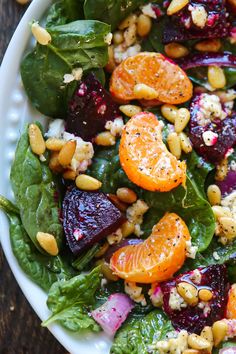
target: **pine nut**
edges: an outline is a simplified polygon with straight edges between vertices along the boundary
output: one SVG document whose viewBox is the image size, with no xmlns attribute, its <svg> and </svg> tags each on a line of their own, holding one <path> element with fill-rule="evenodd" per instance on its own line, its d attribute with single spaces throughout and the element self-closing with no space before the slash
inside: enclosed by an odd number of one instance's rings
<svg viewBox="0 0 236 354">
<path fill-rule="evenodd" d="M 236 236 L 236 219 L 235 219 L 231 217 L 222 217 L 218 220 L 219 222 L 221 227 L 224 234 L 227 238 L 229 240 L 234 239 Z"/>
<path fill-rule="evenodd" d="M 201 351 L 194 349 L 188 349 L 184 350 L 182 354 L 201 354 Z"/>
<path fill-rule="evenodd" d="M 37 241 L 38 241 L 40 246 L 49 254 L 53 256 L 56 256 L 58 253 L 59 252 L 56 240 L 54 236 L 48 233 L 40 232 L 38 232 L 36 236 Z"/>
<path fill-rule="evenodd" d="M 200 289 L 198 295 L 200 300 L 206 302 L 210 301 L 211 300 L 213 296 L 212 292 L 208 289 Z"/>
<path fill-rule="evenodd" d="M 166 353 L 170 352 L 170 345 L 169 341 L 165 340 L 160 340 L 162 341 L 158 341 L 155 346 L 158 351 L 158 353 Z"/>
<path fill-rule="evenodd" d="M 58 159 L 59 153 L 57 152 L 53 152 L 51 155 L 49 163 L 49 168 L 55 173 L 61 173 L 63 171 L 63 167 L 60 164 Z"/>
<path fill-rule="evenodd" d="M 118 45 L 122 43 L 124 40 L 124 36 L 122 31 L 118 31 L 114 32 L 113 36 L 113 40 L 114 44 Z"/>
<path fill-rule="evenodd" d="M 189 54 L 189 49 L 184 46 L 178 43 L 176 43 L 172 42 L 174 43 L 170 43 L 166 45 L 165 44 L 164 50 L 165 48 L 165 53 L 166 53 L 168 57 L 175 59 L 183 57 Z"/>
<path fill-rule="evenodd" d="M 136 24 L 133 24 L 129 26 L 124 32 L 124 39 L 127 46 L 128 47 L 135 43 L 137 39 L 136 36 L 137 31 L 137 27 Z"/>
<path fill-rule="evenodd" d="M 179 135 L 180 138 L 181 148 L 186 154 L 190 153 L 192 151 L 192 147 L 191 142 L 188 136 L 183 132 L 182 131 Z"/>
<path fill-rule="evenodd" d="M 214 343 L 212 328 L 209 326 L 205 326 L 201 332 L 201 335 L 200 336 L 208 341 L 211 345 L 209 349 L 209 353 L 211 353 Z"/>
<path fill-rule="evenodd" d="M 143 14 L 141 14 L 138 18 L 137 26 L 137 30 L 138 34 L 140 37 L 144 37 L 148 35 L 151 30 L 152 25 L 152 21 L 150 17 Z"/>
<path fill-rule="evenodd" d="M 187 125 L 190 119 L 190 111 L 188 109 L 184 108 L 180 108 L 178 111 L 178 114 L 175 120 L 175 129 L 176 133 L 179 133 L 183 131 Z"/>
<path fill-rule="evenodd" d="M 169 16 L 174 14 L 175 13 L 179 11 L 186 6 L 189 2 L 189 0 L 172 0 L 168 8 L 167 9 L 167 15 L 169 15 Z"/>
<path fill-rule="evenodd" d="M 133 233 L 134 233 L 135 229 L 135 225 L 132 223 L 128 221 L 126 221 L 126 222 L 122 224 L 121 229 L 123 237 L 125 238 L 129 236 Z"/>
<path fill-rule="evenodd" d="M 228 328 L 227 323 L 223 322 L 225 321 L 219 320 L 221 321 L 217 321 L 213 324 L 212 329 L 214 340 L 214 345 L 217 346 L 222 342 L 227 334 Z"/>
<path fill-rule="evenodd" d="M 33 35 L 39 44 L 44 45 L 48 45 L 51 41 L 52 39 L 50 34 L 46 29 L 42 27 L 36 22 L 34 22 L 31 27 L 31 30 Z"/>
<path fill-rule="evenodd" d="M 209 341 L 205 339 L 198 335 L 191 333 L 188 337 L 188 345 L 192 348 L 197 350 L 210 349 L 211 345 Z"/>
<path fill-rule="evenodd" d="M 123 30 L 127 28 L 133 24 L 136 24 L 137 20 L 137 16 L 134 14 L 132 14 L 130 15 L 121 22 L 119 26 L 118 25 L 119 30 Z"/>
<path fill-rule="evenodd" d="M 120 201 L 120 199 L 114 194 L 108 194 L 108 197 L 110 200 L 120 211 L 125 212 L 127 209 L 128 205 Z"/>
<path fill-rule="evenodd" d="M 195 306 L 198 302 L 198 291 L 196 287 L 195 287 L 191 284 L 186 282 L 182 282 L 178 284 L 177 285 L 177 290 L 180 296 L 191 306 Z M 199 348 L 195 348 L 193 349 L 197 349 Z"/>
<path fill-rule="evenodd" d="M 219 51 L 221 47 L 221 43 L 220 39 L 208 39 L 197 43 L 195 46 L 195 49 L 202 52 L 217 52 Z"/>
<path fill-rule="evenodd" d="M 220 162 L 221 163 L 217 165 L 216 168 L 215 180 L 219 181 L 223 181 L 225 178 L 228 172 L 228 159 L 226 159 L 228 158 L 224 159 Z"/>
<path fill-rule="evenodd" d="M 139 106 L 135 105 L 121 105 L 119 108 L 122 113 L 129 117 L 132 117 L 137 114 L 141 112 L 142 110 L 143 109 Z"/>
<path fill-rule="evenodd" d="M 135 192 L 132 190 L 128 188 L 122 187 L 124 188 L 121 188 L 117 189 L 116 193 L 118 198 L 123 202 L 128 204 L 132 204 L 137 201 L 137 196 Z"/>
<path fill-rule="evenodd" d="M 193 23 L 198 27 L 203 28 L 206 24 L 208 16 L 208 14 L 204 6 L 197 6 L 191 11 L 191 15 Z"/>
<path fill-rule="evenodd" d="M 217 66 L 209 66 L 208 69 L 208 81 L 211 86 L 215 89 L 217 89 L 224 88 L 226 84 L 226 78 L 223 69 Z"/>
<path fill-rule="evenodd" d="M 212 210 L 216 219 L 217 220 L 222 217 L 226 216 L 230 217 L 232 216 L 231 212 L 226 208 L 221 206 L 214 205 L 216 206 L 212 206 Z"/>
<path fill-rule="evenodd" d="M 221 202 L 221 191 L 219 187 L 217 185 L 213 184 L 209 186 L 207 190 L 207 196 L 209 201 L 212 206 L 215 205 L 220 204 Z"/>
<path fill-rule="evenodd" d="M 63 178 L 67 180 L 75 180 L 77 175 L 76 175 L 75 171 L 71 170 L 66 170 L 63 174 Z"/>
<path fill-rule="evenodd" d="M 115 145 L 116 141 L 115 137 L 109 132 L 107 131 L 100 133 L 96 136 L 94 140 L 97 145 L 104 146 L 110 146 Z"/>
<path fill-rule="evenodd" d="M 55 151 L 60 151 L 65 144 L 66 143 L 65 140 L 56 138 L 49 138 L 46 142 L 46 147 L 48 150 Z"/>
<path fill-rule="evenodd" d="M 85 174 L 80 174 L 82 175 L 77 176 L 76 180 L 76 184 L 77 188 L 82 189 L 80 190 L 90 191 L 99 190 L 97 189 L 101 188 L 102 184 L 100 181 L 90 176 Z"/>
<path fill-rule="evenodd" d="M 59 163 L 63 166 L 67 166 L 70 164 L 75 152 L 76 148 L 76 141 L 70 140 L 72 141 L 68 141 L 62 148 L 59 153 L 58 158 Z"/>
<path fill-rule="evenodd" d="M 178 159 L 180 158 L 181 154 L 181 148 L 180 139 L 176 132 L 172 132 L 174 133 L 170 133 L 167 138 L 167 142 L 171 153 Z"/>
<path fill-rule="evenodd" d="M 95 255 L 95 258 L 99 258 L 103 256 L 105 254 L 109 247 L 109 244 L 106 240 L 105 242 L 102 246 L 97 252 Z"/>
<path fill-rule="evenodd" d="M 176 106 L 168 104 L 165 104 L 161 106 L 161 112 L 164 118 L 168 120 L 170 123 L 174 124 L 175 122 L 175 120 L 178 114 L 178 108 Z"/>
<path fill-rule="evenodd" d="M 106 66 L 106 70 L 110 73 L 112 73 L 116 67 L 116 65 L 114 57 L 114 48 L 111 44 L 109 47 L 108 45 L 108 62 Z"/>
<path fill-rule="evenodd" d="M 33 152 L 34 153 L 40 156 L 41 155 L 45 153 L 46 147 L 45 142 L 40 129 L 36 124 L 30 124 L 29 127 L 28 131 L 30 146 Z"/>
<path fill-rule="evenodd" d="M 24 5 L 30 2 L 30 0 L 16 0 L 17 2 L 18 3 L 22 5 Z"/>
<path fill-rule="evenodd" d="M 154 99 L 158 97 L 158 93 L 156 90 L 149 86 L 145 84 L 136 84 L 134 87 L 134 93 L 136 97 L 134 98 L 139 99 L 143 99 L 150 100 Z"/>
</svg>

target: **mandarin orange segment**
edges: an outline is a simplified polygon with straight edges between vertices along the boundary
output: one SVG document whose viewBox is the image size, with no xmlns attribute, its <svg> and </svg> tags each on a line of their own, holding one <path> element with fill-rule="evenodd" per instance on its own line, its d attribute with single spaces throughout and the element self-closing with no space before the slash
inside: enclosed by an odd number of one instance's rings
<svg viewBox="0 0 236 354">
<path fill-rule="evenodd" d="M 236 319 L 236 284 L 233 284 L 229 292 L 228 302 L 227 304 L 226 317 L 229 319 Z"/>
<path fill-rule="evenodd" d="M 149 191 L 169 191 L 182 183 L 184 186 L 186 179 L 186 164 L 177 160 L 176 157 L 169 152 L 162 140 L 162 124 L 159 122 L 154 114 L 146 112 L 140 112 L 129 120 L 122 132 L 119 153 L 121 165 L 130 180 L 137 185 Z"/>
<path fill-rule="evenodd" d="M 157 91 L 157 95 L 156 99 L 162 102 L 172 104 L 179 104 L 187 101 L 192 97 L 193 89 L 193 85 L 184 71 L 176 64 L 169 59 L 158 53 L 143 52 L 131 57 L 130 57 L 123 61 L 112 73 L 110 85 L 110 93 L 117 99 L 127 101 L 137 99 L 134 90 L 135 85 L 140 84 L 144 84 Z"/>
<path fill-rule="evenodd" d="M 154 227 L 151 234 L 143 243 L 136 245 L 125 246 L 114 253 L 110 261 L 110 265 L 114 273 L 120 277 L 128 281 L 144 283 L 162 282 L 169 279 L 180 269 L 184 262 L 186 257 L 186 241 L 190 240 L 190 236 L 189 231 L 184 221 L 175 213 L 167 213 Z"/>
</svg>

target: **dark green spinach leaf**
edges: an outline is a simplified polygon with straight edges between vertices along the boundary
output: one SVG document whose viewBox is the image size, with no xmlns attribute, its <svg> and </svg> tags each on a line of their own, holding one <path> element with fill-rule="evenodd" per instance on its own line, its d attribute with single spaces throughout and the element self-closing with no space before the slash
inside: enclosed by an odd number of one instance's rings
<svg viewBox="0 0 236 354">
<path fill-rule="evenodd" d="M 59 204 L 56 199 L 58 195 L 55 180 L 47 164 L 40 161 L 39 157 L 33 154 L 29 144 L 28 131 L 28 125 L 27 125 L 18 143 L 13 164 L 11 170 L 10 178 L 17 205 L 19 207 L 22 223 L 27 233 L 37 248 L 43 253 L 45 253 L 40 246 L 36 238 L 37 232 L 44 232 L 52 234 L 56 239 L 59 249 L 61 248 L 63 241 L 63 231 L 62 226 L 59 220 Z"/>
<path fill-rule="evenodd" d="M 61 325 L 70 330 L 77 332 L 83 329 L 89 329 L 93 331 L 98 331 L 99 327 L 93 319 L 88 314 L 88 307 L 94 304 L 95 300 L 95 291 L 99 288 L 101 280 L 100 277 L 100 267 L 97 267 L 88 274 L 79 275 L 67 281 L 59 281 L 53 284 L 49 292 L 47 303 L 48 307 L 52 312 L 52 314 L 50 318 L 42 323 L 42 326 L 46 326 L 55 321 L 59 321 Z"/>
<path fill-rule="evenodd" d="M 83 7 L 84 0 L 60 0 L 53 4 L 49 9 L 46 22 L 46 27 L 61 25 L 84 18 Z"/>
<path fill-rule="evenodd" d="M 99 244 L 95 244 L 87 251 L 78 257 L 72 264 L 73 267 L 79 271 L 85 270 L 83 269 L 91 262 L 95 255 L 98 251 L 100 247 L 100 245 Z"/>
</svg>

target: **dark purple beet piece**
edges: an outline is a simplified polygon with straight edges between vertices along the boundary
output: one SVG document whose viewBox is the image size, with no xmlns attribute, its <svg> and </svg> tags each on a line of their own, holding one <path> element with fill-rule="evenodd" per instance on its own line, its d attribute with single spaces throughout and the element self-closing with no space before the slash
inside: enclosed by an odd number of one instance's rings
<svg viewBox="0 0 236 354">
<path fill-rule="evenodd" d="M 163 306 L 164 310 L 172 322 L 175 329 L 179 330 L 184 329 L 193 333 L 199 334 L 204 327 L 205 326 L 211 326 L 216 321 L 224 318 L 228 298 L 229 284 L 227 276 L 227 270 L 225 265 L 212 265 L 207 267 L 198 269 L 201 274 L 201 280 L 199 284 L 196 284 L 191 281 L 191 275 L 193 275 L 193 271 L 187 272 L 177 277 L 171 281 L 168 281 L 160 284 L 163 295 Z M 189 306 L 180 310 L 174 310 L 170 308 L 169 303 L 170 292 L 177 284 L 184 281 L 191 283 L 199 289 L 202 287 L 208 287 L 213 293 L 213 298 L 208 302 L 209 306 L 209 311 L 204 313 L 204 308 L 199 307 L 199 304 L 193 307 Z"/>
<path fill-rule="evenodd" d="M 196 95 L 191 104 L 190 112 L 191 116 L 189 127 L 189 135 L 192 143 L 196 151 L 203 157 L 209 161 L 216 164 L 220 162 L 226 155 L 235 144 L 236 142 L 236 113 L 234 112 L 229 116 L 222 120 L 212 117 L 211 122 L 205 125 L 200 125 L 198 117 L 200 113 L 202 93 L 201 95 Z M 202 134 L 206 131 L 211 131 L 218 134 L 217 142 L 214 145 L 210 146 L 205 145 Z M 222 105 L 222 106 L 224 110 L 224 106 Z"/>
<path fill-rule="evenodd" d="M 119 107 L 113 100 L 108 92 L 103 87 L 93 74 L 89 74 L 84 80 L 79 83 L 69 104 L 66 126 L 66 131 L 74 134 L 86 140 L 92 140 L 99 132 L 103 131 L 107 121 L 111 120 L 111 121 L 120 116 Z"/>
<path fill-rule="evenodd" d="M 191 0 L 188 5 L 184 7 L 184 9 L 173 15 L 169 19 L 165 27 L 163 35 L 163 42 L 166 43 L 182 41 L 193 39 L 212 38 L 222 38 L 228 36 L 229 32 L 230 24 L 227 15 L 227 11 L 225 3 L 225 0 Z M 192 20 L 191 13 L 191 9 L 197 6 L 204 6 L 204 7 L 208 14 L 208 18 L 206 24 L 204 28 L 200 28 L 195 25 Z"/>
<path fill-rule="evenodd" d="M 201 53 L 191 54 L 186 57 L 180 59 L 175 61 L 179 64 L 183 70 L 187 70 L 192 68 L 201 67 L 207 66 L 207 67 L 211 65 L 223 67 L 231 67 L 236 68 L 236 57 L 235 55 L 224 52 L 225 53 Z"/>
<path fill-rule="evenodd" d="M 90 192 L 82 191 L 74 187 L 72 190 L 68 190 L 63 201 L 63 225 L 65 234 L 70 248 L 73 253 L 76 254 L 89 247 L 107 236 L 116 230 L 125 220 L 124 216 L 122 214 L 110 201 L 104 193 L 100 192 Z"/>
<path fill-rule="evenodd" d="M 109 263 L 112 256 L 114 252 L 115 252 L 119 249 L 126 246 L 131 245 L 136 245 L 141 243 L 144 241 L 141 239 L 134 238 L 132 239 L 125 239 L 120 242 L 117 244 L 115 244 L 110 247 L 109 247 L 104 256 L 105 260 Z"/>
<path fill-rule="evenodd" d="M 228 171 L 227 175 L 223 181 L 216 181 L 216 183 L 219 187 L 221 191 L 223 197 L 227 195 L 236 190 L 236 171 L 231 170 L 229 171 Z"/>
</svg>

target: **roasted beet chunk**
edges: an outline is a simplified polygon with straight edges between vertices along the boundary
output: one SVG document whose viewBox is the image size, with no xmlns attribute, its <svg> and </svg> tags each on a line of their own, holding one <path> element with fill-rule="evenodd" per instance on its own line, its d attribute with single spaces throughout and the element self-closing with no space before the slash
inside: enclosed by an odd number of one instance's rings
<svg viewBox="0 0 236 354">
<path fill-rule="evenodd" d="M 230 22 L 229 23 L 225 0 L 191 0 L 181 11 L 169 17 L 169 20 L 165 27 L 163 35 L 163 42 L 166 43 L 193 39 L 212 38 L 217 38 L 226 37 L 229 33 Z"/>
<path fill-rule="evenodd" d="M 111 121 L 120 116 L 118 105 L 113 101 L 110 95 L 92 73 L 86 77 L 86 79 L 80 82 L 69 104 L 69 108 L 67 117 L 66 130 L 67 131 L 76 135 L 86 140 L 90 140 L 96 136 L 99 132 L 103 131 L 107 121 Z"/>
<path fill-rule="evenodd" d="M 221 103 L 219 98 L 215 95 L 207 94 L 201 94 L 194 97 L 192 102 L 190 112 L 191 112 L 190 129 L 190 138 L 193 145 L 197 152 L 206 159 L 216 164 L 226 157 L 231 148 L 236 144 L 236 113 L 232 111 L 232 107 L 230 107 L 226 104 Z"/>
<path fill-rule="evenodd" d="M 63 225 L 65 234 L 70 248 L 73 253 L 76 254 L 104 238 L 116 230 L 125 220 L 120 211 L 112 204 L 104 193 L 98 192 L 87 192 L 79 190 L 76 187 L 71 190 L 67 191 L 63 203 Z"/>
<path fill-rule="evenodd" d="M 165 282 L 161 284 L 161 289 L 163 293 L 163 306 L 164 310 L 171 320 L 175 329 L 179 330 L 184 329 L 190 332 L 199 334 L 204 327 L 205 326 L 211 326 L 216 321 L 224 318 L 227 303 L 229 287 L 227 276 L 227 270 L 225 265 L 214 265 L 203 268 L 199 268 L 194 271 L 187 272 L 175 278 L 174 280 Z M 206 288 L 212 292 L 213 296 L 211 300 L 207 302 L 202 302 L 199 300 L 198 304 L 191 306 L 183 301 L 178 310 L 179 300 L 175 301 L 176 297 L 172 295 L 177 293 L 176 286 L 181 283 L 189 283 L 195 287 L 199 291 L 204 288 Z"/>
</svg>

